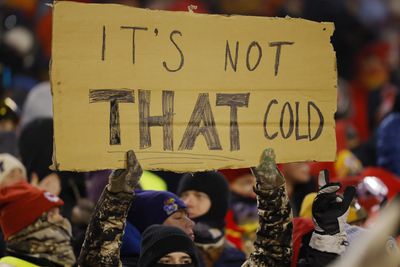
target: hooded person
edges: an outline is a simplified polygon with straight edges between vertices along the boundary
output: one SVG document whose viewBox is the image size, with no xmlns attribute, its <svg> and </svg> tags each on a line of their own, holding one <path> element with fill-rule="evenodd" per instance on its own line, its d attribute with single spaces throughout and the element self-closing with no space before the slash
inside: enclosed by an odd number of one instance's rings
<svg viewBox="0 0 400 267">
<path fill-rule="evenodd" d="M 142 235 L 147 228 L 156 224 L 176 227 L 182 230 L 192 241 L 194 238 L 193 228 L 194 224 L 187 214 L 187 208 L 183 201 L 179 197 L 172 193 L 167 191 L 139 190 L 135 190 L 135 196 L 133 200 L 132 206 L 129 211 L 127 217 L 127 222 L 123 239 L 123 244 L 121 250 L 121 259 L 124 266 L 141 266 L 137 264 L 140 253 L 140 242 L 142 238 Z"/>
<path fill-rule="evenodd" d="M 196 222 L 194 229 L 195 235 L 195 242 L 200 252 L 200 259 L 204 265 L 208 267 L 215 266 L 228 266 L 228 261 L 231 266 L 241 266 L 246 259 L 245 254 L 226 241 L 225 234 L 225 217 L 228 211 L 229 195 L 229 191 L 228 184 L 224 177 L 219 173 L 214 171 L 189 173 L 183 175 L 178 187 L 178 194 L 187 205 L 190 218 Z"/>
<path fill-rule="evenodd" d="M 175 227 L 158 225 L 152 225 L 144 231 L 141 243 L 141 251 L 138 263 L 138 266 L 143 267 L 169 267 L 173 266 L 188 267 L 198 267 L 199 264 L 194 243 L 187 235 L 187 234 L 180 229 Z"/>
<path fill-rule="evenodd" d="M 64 203 L 60 198 L 48 192 L 39 189 L 22 180 L 5 187 L 0 188 L 0 223 L 6 245 L 6 256 L 0 259 L 0 263 L 8 264 L 12 266 L 70 266 L 74 265 L 76 261 L 71 243 L 71 225 L 68 220 L 60 215 L 59 209 Z"/>
</svg>

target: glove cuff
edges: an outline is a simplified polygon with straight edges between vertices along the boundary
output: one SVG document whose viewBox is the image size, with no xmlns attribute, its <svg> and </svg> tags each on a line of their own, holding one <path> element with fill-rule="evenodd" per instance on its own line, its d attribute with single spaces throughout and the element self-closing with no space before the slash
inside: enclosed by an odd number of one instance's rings
<svg viewBox="0 0 400 267">
<path fill-rule="evenodd" d="M 333 235 L 323 235 L 319 234 L 314 231 L 310 240 L 309 246 L 314 249 L 319 251 L 333 253 L 337 254 L 341 254 L 345 251 L 348 244 L 347 234 L 345 233 L 341 233 Z"/>
</svg>

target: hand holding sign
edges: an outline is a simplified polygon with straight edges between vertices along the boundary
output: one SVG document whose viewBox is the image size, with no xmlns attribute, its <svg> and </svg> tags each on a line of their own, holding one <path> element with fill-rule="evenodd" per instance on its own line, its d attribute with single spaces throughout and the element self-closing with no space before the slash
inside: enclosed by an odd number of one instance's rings
<svg viewBox="0 0 400 267">
<path fill-rule="evenodd" d="M 126 169 L 122 169 L 114 170 L 111 174 L 109 178 L 108 190 L 113 193 L 124 192 L 128 193 L 132 193 L 137 186 L 140 178 L 143 172 L 143 171 L 133 151 L 129 150 L 126 154 Z"/>
<path fill-rule="evenodd" d="M 283 176 L 277 168 L 275 161 L 276 157 L 273 149 L 268 148 L 263 151 L 260 159 L 260 163 L 257 168 L 252 168 L 253 175 L 256 177 L 257 183 L 257 188 L 259 189 L 266 190 L 275 189 L 285 184 L 285 180 Z"/>
</svg>

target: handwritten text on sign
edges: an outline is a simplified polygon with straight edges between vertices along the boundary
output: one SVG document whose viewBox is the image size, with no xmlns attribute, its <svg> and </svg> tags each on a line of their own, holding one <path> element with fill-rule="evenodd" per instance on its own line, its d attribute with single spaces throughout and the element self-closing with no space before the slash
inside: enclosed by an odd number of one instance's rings
<svg viewBox="0 0 400 267">
<path fill-rule="evenodd" d="M 177 12 L 153 11 L 115 5 L 84 4 L 69 2 L 56 2 L 54 9 L 53 29 L 52 86 L 54 100 L 55 156 L 57 167 L 64 170 L 88 170 L 123 167 L 125 150 L 134 149 L 143 167 L 147 169 L 165 169 L 181 171 L 253 166 L 257 164 L 261 151 L 268 146 L 274 148 L 279 162 L 310 160 L 330 161 L 334 159 L 336 145 L 333 116 L 336 105 L 336 81 L 335 58 L 330 40 L 333 30 L 332 24 L 310 22 L 305 20 L 235 16 L 231 17 Z"/>
</svg>

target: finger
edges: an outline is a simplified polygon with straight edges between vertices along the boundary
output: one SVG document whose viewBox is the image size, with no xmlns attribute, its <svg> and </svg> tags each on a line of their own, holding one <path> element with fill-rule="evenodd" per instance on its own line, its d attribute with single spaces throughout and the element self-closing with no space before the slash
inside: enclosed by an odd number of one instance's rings
<svg viewBox="0 0 400 267">
<path fill-rule="evenodd" d="M 329 173 L 327 169 L 324 169 L 319 172 L 318 180 L 319 188 L 321 188 L 328 184 L 329 184 Z"/>
<path fill-rule="evenodd" d="M 318 194 L 327 193 L 335 193 L 341 188 L 341 184 L 339 183 L 330 183 L 328 184 L 327 184 L 319 189 Z"/>
<path fill-rule="evenodd" d="M 355 187 L 351 186 L 347 186 L 345 190 L 343 196 L 343 200 L 341 204 L 341 209 L 343 215 L 348 209 L 355 196 L 356 192 L 356 191 Z"/>
<path fill-rule="evenodd" d="M 139 177 L 141 176 L 143 171 L 142 170 L 140 165 L 133 150 L 129 150 L 127 153 L 127 161 L 128 167 L 127 165 L 128 171 L 128 176 Z"/>
<path fill-rule="evenodd" d="M 268 148 L 264 150 L 263 153 L 262 159 L 268 158 L 275 162 L 275 160 L 276 156 L 274 150 L 272 148 Z"/>
<path fill-rule="evenodd" d="M 134 168 L 136 164 L 135 165 L 136 161 L 136 157 L 133 151 L 134 150 L 130 150 L 128 151 L 127 152 L 127 169 L 132 169 Z"/>
<path fill-rule="evenodd" d="M 259 168 L 258 169 L 263 167 L 263 165 L 271 163 L 275 164 L 275 153 L 273 149 L 271 148 L 266 148 L 262 153 L 260 158 L 260 162 L 257 168 Z"/>
</svg>

